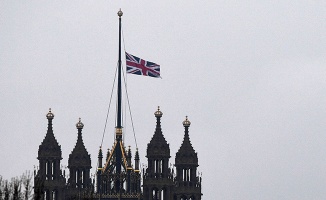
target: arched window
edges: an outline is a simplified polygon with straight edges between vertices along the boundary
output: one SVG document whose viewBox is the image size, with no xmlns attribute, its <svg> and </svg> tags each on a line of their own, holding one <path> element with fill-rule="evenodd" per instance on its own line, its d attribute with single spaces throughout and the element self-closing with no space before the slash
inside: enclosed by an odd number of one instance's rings
<svg viewBox="0 0 326 200">
<path fill-rule="evenodd" d="M 81 170 L 81 178 L 80 176 L 81 182 L 81 186 L 83 189 L 84 179 L 84 170 Z"/>
<path fill-rule="evenodd" d="M 159 162 L 158 165 L 159 168 L 158 173 L 162 173 L 162 160 L 157 161 Z"/>
<path fill-rule="evenodd" d="M 52 192 L 52 200 L 57 200 L 57 192 L 58 191 L 54 190 Z"/>
<path fill-rule="evenodd" d="M 182 180 L 185 181 L 186 181 L 186 169 L 183 169 L 183 176 Z"/>
<path fill-rule="evenodd" d="M 190 181 L 190 169 L 187 169 L 187 181 Z"/>
<path fill-rule="evenodd" d="M 154 188 L 152 191 L 152 199 L 154 199 L 155 200 L 156 198 L 155 199 L 156 195 L 156 190 Z"/>
<path fill-rule="evenodd" d="M 53 181 L 55 178 L 55 161 L 52 161 L 51 164 L 52 164 L 51 167 L 51 172 L 52 170 L 51 174 Z"/>
<path fill-rule="evenodd" d="M 46 181 L 48 178 L 48 169 L 49 171 L 48 161 L 46 161 L 45 165 L 45 169 Z"/>
<path fill-rule="evenodd" d="M 49 199 L 48 195 L 49 197 L 48 191 L 46 189 L 44 192 L 44 200 L 48 200 Z"/>
<path fill-rule="evenodd" d="M 190 169 L 183 169 L 183 175 L 182 180 L 185 181 L 190 181 Z"/>
<path fill-rule="evenodd" d="M 166 190 L 164 187 L 160 192 L 160 200 L 166 200 Z"/>
<path fill-rule="evenodd" d="M 79 174 L 78 170 L 76 170 L 75 175 L 76 188 L 77 186 L 78 188 L 78 182 L 79 184 L 78 178 L 79 180 Z"/>
<path fill-rule="evenodd" d="M 154 160 L 154 173 L 157 173 L 157 160 Z"/>
<path fill-rule="evenodd" d="M 153 196 L 152 197 L 153 200 L 159 200 L 160 195 L 159 194 L 159 190 L 156 188 L 155 187 L 152 191 Z"/>
<path fill-rule="evenodd" d="M 46 173 L 46 180 L 50 179 L 51 181 L 52 179 L 52 166 L 51 161 L 46 161 L 45 171 Z"/>
</svg>

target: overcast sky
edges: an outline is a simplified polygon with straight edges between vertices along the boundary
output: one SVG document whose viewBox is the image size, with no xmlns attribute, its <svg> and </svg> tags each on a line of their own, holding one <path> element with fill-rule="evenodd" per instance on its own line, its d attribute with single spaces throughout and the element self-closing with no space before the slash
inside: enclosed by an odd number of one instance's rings
<svg viewBox="0 0 326 200">
<path fill-rule="evenodd" d="M 92 174 L 96 169 L 97 153 L 100 145 L 118 57 L 118 22 L 117 11 L 121 8 L 124 13 L 122 18 L 125 48 L 128 52 L 161 65 L 161 79 L 131 75 L 127 76 L 128 89 L 137 140 L 141 156 L 141 162 L 145 164 L 146 147 L 154 132 L 155 126 L 154 113 L 159 105 L 163 113 L 162 124 L 163 133 L 171 148 L 170 163 L 174 163 L 175 154 L 182 142 L 184 131 L 182 122 L 187 114 L 191 123 L 190 138 L 199 158 L 199 171 L 203 176 L 202 191 L 204 200 L 215 199 L 233 200 L 238 199 L 276 200 L 283 199 L 299 200 L 326 199 L 326 1 L 283 0 L 279 1 L 204 1 L 110 1 L 106 0 L 90 1 L 73 0 L 67 1 L 18 1 L 0 1 L 0 174 L 7 179 L 20 175 L 26 170 L 33 170 L 33 165 L 38 165 L 37 152 L 47 130 L 46 114 L 51 107 L 55 117 L 53 122 L 55 136 L 62 148 L 62 165 L 67 165 L 68 157 L 76 142 L 78 132 L 75 126 L 80 116 L 84 124 L 83 135 L 85 145 L 92 158 Z M 113 147 L 115 105 L 113 103 L 103 145 L 104 149 Z M 135 144 L 131 127 L 127 116 L 125 143 L 135 150 Z"/>
</svg>

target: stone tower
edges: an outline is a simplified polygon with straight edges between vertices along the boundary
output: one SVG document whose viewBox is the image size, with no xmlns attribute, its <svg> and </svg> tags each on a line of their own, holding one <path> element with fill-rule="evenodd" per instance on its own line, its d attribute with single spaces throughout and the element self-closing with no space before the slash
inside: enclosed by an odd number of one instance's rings
<svg viewBox="0 0 326 200">
<path fill-rule="evenodd" d="M 45 137 L 43 141 L 39 147 L 37 160 L 39 160 L 39 168 L 34 178 L 34 187 L 35 199 L 39 199 L 54 200 L 64 199 L 65 179 L 60 168 L 60 162 L 62 158 L 61 146 L 60 146 L 55 138 L 53 131 L 52 122 L 54 115 L 50 110 L 46 116 L 48 120 L 48 129 Z"/>
<path fill-rule="evenodd" d="M 183 142 L 180 148 L 176 154 L 175 162 L 176 172 L 175 187 L 174 196 L 174 200 L 201 200 L 201 180 L 197 175 L 198 159 L 197 154 L 191 144 L 189 136 L 189 130 L 190 122 L 186 116 L 186 120 L 182 122 L 185 129 L 185 132 Z"/>
<path fill-rule="evenodd" d="M 162 133 L 161 124 L 161 118 L 163 114 L 158 107 L 158 110 L 154 113 L 157 121 L 156 126 L 155 132 L 150 142 L 147 147 L 147 154 L 146 156 L 148 160 L 148 167 L 144 173 L 143 171 L 143 191 L 144 199 L 149 200 L 173 200 L 173 177 L 169 166 L 170 150 L 169 145 L 165 139 Z"/>
<path fill-rule="evenodd" d="M 68 189 L 66 193 L 66 199 L 73 198 L 73 197 L 77 198 L 83 198 L 90 195 L 93 191 L 93 187 L 91 177 L 90 179 L 91 160 L 90 156 L 87 151 L 84 145 L 82 137 L 82 130 L 84 125 L 79 118 L 79 122 L 75 125 L 78 131 L 78 135 L 76 144 L 73 150 L 69 156 L 68 165 L 69 171 L 70 176 L 68 180 Z"/>
</svg>

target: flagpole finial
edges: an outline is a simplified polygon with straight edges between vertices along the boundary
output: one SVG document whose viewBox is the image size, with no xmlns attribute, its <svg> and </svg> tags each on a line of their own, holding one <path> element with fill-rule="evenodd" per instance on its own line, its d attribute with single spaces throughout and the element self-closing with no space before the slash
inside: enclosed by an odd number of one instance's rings
<svg viewBox="0 0 326 200">
<path fill-rule="evenodd" d="M 120 9 L 117 14 L 118 14 L 118 15 L 120 18 L 123 14 L 122 10 L 121 12 L 121 7 Z"/>
</svg>

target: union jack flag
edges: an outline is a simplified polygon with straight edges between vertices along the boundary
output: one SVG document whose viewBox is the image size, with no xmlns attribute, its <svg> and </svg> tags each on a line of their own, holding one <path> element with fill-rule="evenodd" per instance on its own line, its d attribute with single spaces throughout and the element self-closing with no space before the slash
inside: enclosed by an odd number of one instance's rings
<svg viewBox="0 0 326 200">
<path fill-rule="evenodd" d="M 142 59 L 125 52 L 126 56 L 126 61 L 127 73 L 131 73 L 132 74 L 148 76 L 153 77 L 160 77 L 160 65 L 154 63 L 149 61 L 146 61 Z"/>
</svg>

